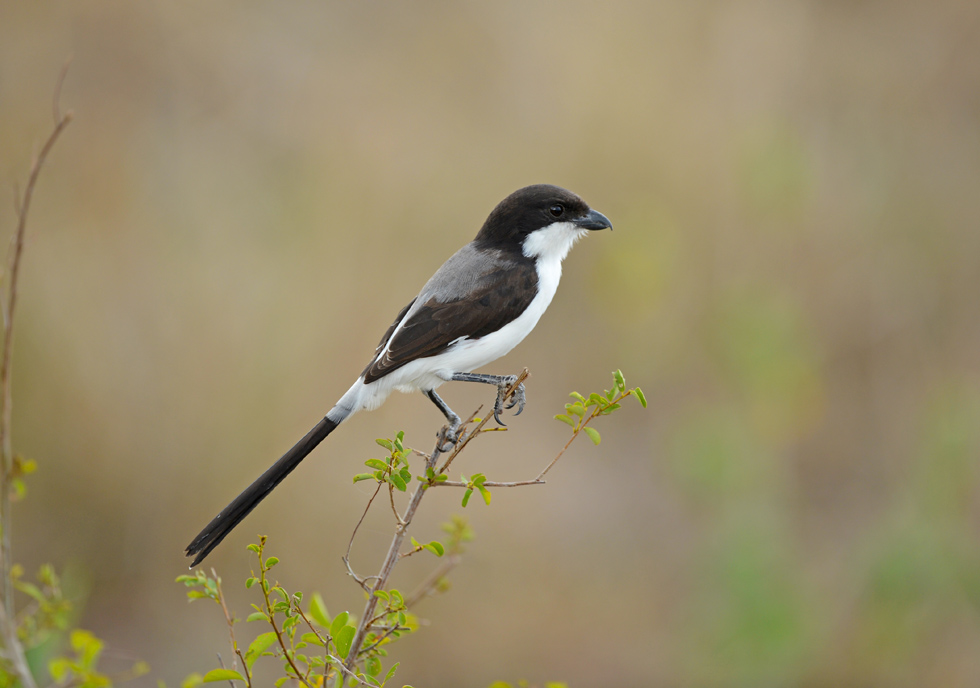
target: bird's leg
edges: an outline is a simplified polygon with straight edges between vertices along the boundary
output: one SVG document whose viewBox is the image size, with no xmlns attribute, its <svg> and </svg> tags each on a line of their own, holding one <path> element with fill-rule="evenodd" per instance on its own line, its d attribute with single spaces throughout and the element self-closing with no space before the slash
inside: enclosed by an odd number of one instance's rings
<svg viewBox="0 0 980 688">
<path fill-rule="evenodd" d="M 444 401 L 438 396 L 434 390 L 429 390 L 424 393 L 439 409 L 447 419 L 449 425 L 444 428 L 444 439 L 451 445 L 455 445 L 458 439 L 457 433 L 458 433 L 461 423 L 460 417 L 452 411 Z M 450 447 L 440 447 L 440 451 L 448 451 Z"/>
<path fill-rule="evenodd" d="M 517 376 L 503 376 L 468 373 L 455 373 L 451 378 L 455 381 L 477 382 L 497 386 L 498 392 L 494 408 L 494 418 L 499 425 L 506 426 L 500 419 L 500 414 L 504 408 L 509 409 L 518 406 L 515 416 L 520 414 L 524 409 L 526 403 L 525 386 L 522 382 L 513 393 L 510 403 L 504 406 L 506 392 L 513 383 L 517 380 Z"/>
</svg>

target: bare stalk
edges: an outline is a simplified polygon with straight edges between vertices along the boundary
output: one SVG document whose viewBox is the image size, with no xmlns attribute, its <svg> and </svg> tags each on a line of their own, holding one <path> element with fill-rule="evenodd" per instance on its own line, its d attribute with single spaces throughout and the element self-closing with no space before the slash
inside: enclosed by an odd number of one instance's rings
<svg viewBox="0 0 980 688">
<path fill-rule="evenodd" d="M 16 617 L 14 612 L 13 589 L 11 577 L 11 548 L 10 539 L 11 523 L 10 502 L 14 463 L 11 435 L 12 402 L 11 393 L 11 364 L 14 317 L 17 300 L 17 289 L 27 221 L 34 190 L 42 168 L 57 139 L 73 118 L 73 112 L 61 113 L 59 103 L 61 90 L 68 68 L 66 63 L 57 82 L 53 102 L 55 126 L 39 152 L 33 159 L 23 197 L 16 202 L 17 225 L 12 242 L 8 288 L 3 308 L 3 350 L 0 359 L 0 579 L 2 587 L 2 607 L 0 617 L 5 653 L 13 665 L 24 688 L 36 688 L 36 683 L 27 664 L 21 644 L 17 636 Z"/>
</svg>

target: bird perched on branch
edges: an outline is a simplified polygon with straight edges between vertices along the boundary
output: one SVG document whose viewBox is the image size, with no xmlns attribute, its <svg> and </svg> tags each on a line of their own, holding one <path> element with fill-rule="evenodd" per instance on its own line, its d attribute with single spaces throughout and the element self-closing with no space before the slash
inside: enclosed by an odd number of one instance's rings
<svg viewBox="0 0 980 688">
<path fill-rule="evenodd" d="M 501 426 L 500 412 L 516 405 L 519 415 L 525 406 L 524 384 L 519 385 L 509 400 L 504 396 L 517 377 L 471 373 L 507 353 L 529 334 L 554 297 L 561 274 L 561 263 L 576 241 L 591 231 L 613 227 L 607 218 L 570 191 L 551 185 L 532 185 L 516 191 L 495 207 L 472 242 L 465 245 L 441 266 L 412 301 L 401 310 L 381 340 L 370 363 L 324 418 L 239 496 L 220 512 L 186 548 L 186 555 L 195 557 L 191 566 L 198 565 L 245 516 L 289 474 L 335 428 L 357 411 L 376 409 L 395 389 L 405 392 L 422 391 L 448 419 L 447 441 L 455 443 L 461 420 L 437 394 L 435 389 L 447 381 L 478 382 L 497 386 L 494 417 Z"/>
</svg>

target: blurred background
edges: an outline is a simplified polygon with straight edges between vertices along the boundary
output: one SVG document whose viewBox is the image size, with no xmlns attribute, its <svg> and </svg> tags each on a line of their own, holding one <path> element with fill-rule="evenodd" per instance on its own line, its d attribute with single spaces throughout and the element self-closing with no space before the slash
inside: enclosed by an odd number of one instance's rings
<svg viewBox="0 0 980 688">
<path fill-rule="evenodd" d="M 14 446 L 40 465 L 15 513 L 14 552 L 29 572 L 48 560 L 64 571 L 80 609 L 78 623 L 108 640 L 107 669 L 145 658 L 153 672 L 132 685 L 172 685 L 229 657 L 224 620 L 213 604 L 188 605 L 175 577 L 187 569 L 182 549 L 210 518 L 318 420 L 360 372 L 391 319 L 445 259 L 473 236 L 497 201 L 524 184 L 547 182 L 569 187 L 611 218 L 616 231 L 594 234 L 571 251 L 558 295 L 531 338 L 486 372 L 532 371 L 525 414 L 469 449 L 458 470 L 510 481 L 534 477 L 565 443 L 568 428 L 553 420 L 572 389 L 585 393 L 607 386 L 616 367 L 646 392 L 650 409 L 631 404 L 599 425 L 603 443 L 576 443 L 540 487 L 495 491 L 492 509 L 446 489 L 424 501 L 412 533 L 426 542 L 453 513 L 466 513 L 476 534 L 449 593 L 417 607 L 428 626 L 396 646 L 397 685 L 484 687 L 496 679 L 561 680 L 582 686 L 977 686 L 980 674 L 980 3 L 862 1 L 380 3 L 140 2 L 0 3 L 0 185 L 9 200 L 51 126 L 51 94 L 65 58 L 74 56 L 61 101 L 77 115 L 49 159 L 34 200 L 22 276 L 14 360 Z M 394 395 L 380 411 L 356 415 L 313 454 L 206 562 L 223 576 L 232 608 L 244 618 L 252 600 L 242 584 L 253 564 L 244 546 L 267 533 L 285 587 L 322 593 L 331 612 L 361 610 L 362 596 L 339 560 L 371 488 L 350 480 L 379 449 L 372 440 L 405 430 L 408 444 L 429 450 L 442 418 L 422 397 Z M 377 508 L 354 546 L 353 564 L 364 575 L 376 570 L 392 533 L 390 513 Z M 461 414 L 491 400 L 487 389 L 450 384 L 442 395 Z M 419 556 L 400 565 L 393 584 L 410 591 L 435 563 Z M 12 233 L 15 213 L 1 202 L 0 232 Z"/>
</svg>

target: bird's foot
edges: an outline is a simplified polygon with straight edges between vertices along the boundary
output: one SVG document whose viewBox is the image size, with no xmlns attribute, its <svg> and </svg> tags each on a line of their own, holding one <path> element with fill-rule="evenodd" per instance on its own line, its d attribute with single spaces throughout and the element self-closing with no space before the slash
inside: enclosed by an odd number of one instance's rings
<svg viewBox="0 0 980 688">
<path fill-rule="evenodd" d="M 456 421 L 442 427 L 437 434 L 438 450 L 442 453 L 447 453 L 452 450 L 460 438 L 459 432 L 461 424 L 460 420 L 456 418 Z"/>
<path fill-rule="evenodd" d="M 510 409 L 515 406 L 519 407 L 514 416 L 519 415 L 524 409 L 526 402 L 525 388 L 523 383 L 519 384 L 517 388 L 509 395 L 507 395 L 508 390 L 511 386 L 517 380 L 517 376 L 508 376 L 501 379 L 498 385 L 498 392 L 494 407 L 494 419 L 501 426 L 506 427 L 499 416 L 504 409 Z M 509 397 L 509 403 L 506 403 Z"/>
</svg>

